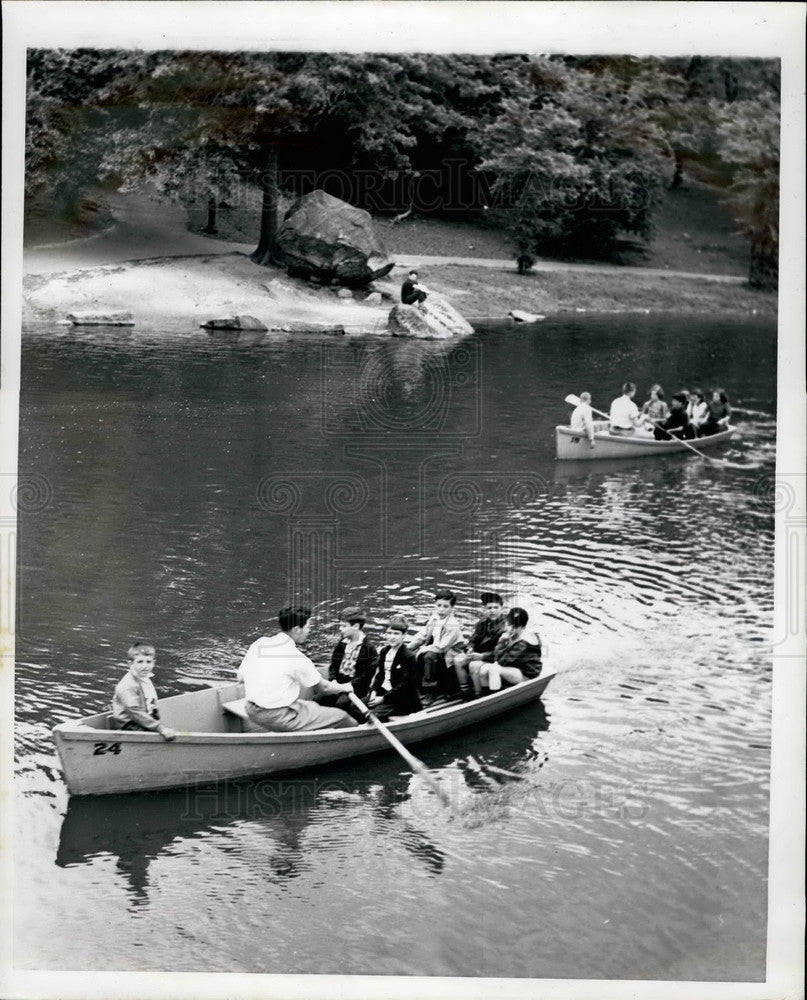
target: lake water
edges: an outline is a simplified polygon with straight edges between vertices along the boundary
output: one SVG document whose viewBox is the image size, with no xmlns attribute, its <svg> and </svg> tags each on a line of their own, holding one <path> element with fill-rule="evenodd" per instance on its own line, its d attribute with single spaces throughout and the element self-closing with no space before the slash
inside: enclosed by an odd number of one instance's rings
<svg viewBox="0 0 807 1000">
<path fill-rule="evenodd" d="M 763 980 L 765 971 L 773 568 L 776 336 L 773 324 L 721 320 L 586 316 L 553 319 L 535 327 L 488 325 L 460 345 L 312 336 L 232 338 L 192 331 L 30 329 L 23 337 L 20 447 L 19 604 L 16 677 L 17 821 L 15 964 L 21 968 L 573 978 Z M 422 621 L 435 587 L 455 588 L 460 616 L 471 627 L 480 590 L 493 588 L 529 610 L 546 646 L 545 672 L 559 670 L 541 702 L 465 734 L 418 746 L 417 752 L 451 787 L 453 814 L 440 807 L 393 754 L 312 774 L 189 791 L 68 800 L 50 737 L 53 724 L 106 707 L 133 638 L 149 638 L 159 647 L 156 686 L 164 696 L 230 677 L 249 641 L 273 626 L 276 609 L 296 598 L 315 608 L 312 656 L 328 657 L 339 608 L 362 603 L 374 617 L 400 611 Z M 666 388 L 726 386 L 741 437 L 713 464 L 689 455 L 639 461 L 556 463 L 552 429 L 569 418 L 564 396 L 587 389 L 605 410 L 625 377 Z"/>
</svg>

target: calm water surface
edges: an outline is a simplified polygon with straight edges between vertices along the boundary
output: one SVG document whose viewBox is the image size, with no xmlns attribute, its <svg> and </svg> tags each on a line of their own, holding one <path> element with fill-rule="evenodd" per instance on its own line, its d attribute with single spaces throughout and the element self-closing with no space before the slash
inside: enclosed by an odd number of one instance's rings
<svg viewBox="0 0 807 1000">
<path fill-rule="evenodd" d="M 16 665 L 18 838 L 15 965 L 43 969 L 146 969 L 403 975 L 747 980 L 764 978 L 772 619 L 776 329 L 760 323 L 587 317 L 547 321 L 537 328 L 487 326 L 459 345 L 321 337 L 240 340 L 178 329 L 159 332 L 31 330 L 24 336 L 21 440 L 20 603 Z M 312 654 L 325 657 L 336 637 L 335 614 L 347 603 L 424 618 L 433 587 L 456 588 L 462 620 L 474 622 L 478 590 L 492 587 L 531 611 L 547 650 L 545 670 L 559 670 L 543 701 L 478 730 L 420 746 L 418 753 L 449 782 L 456 809 L 452 819 L 391 754 L 314 774 L 189 791 L 68 800 L 49 734 L 52 724 L 106 707 L 131 639 L 148 636 L 158 645 L 157 687 L 166 696 L 231 676 L 245 648 L 293 595 L 315 607 Z M 625 377 L 666 387 L 725 385 L 741 438 L 714 466 L 691 456 L 591 464 L 554 461 L 553 427 L 569 418 L 564 395 L 588 389 L 604 410 Z M 518 774 L 486 778 L 478 762 Z"/>
</svg>

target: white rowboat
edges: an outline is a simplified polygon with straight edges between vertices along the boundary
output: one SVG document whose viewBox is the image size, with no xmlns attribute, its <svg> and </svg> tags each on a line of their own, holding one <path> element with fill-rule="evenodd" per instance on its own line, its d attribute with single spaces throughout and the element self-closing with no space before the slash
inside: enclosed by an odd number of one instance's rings
<svg viewBox="0 0 807 1000">
<path fill-rule="evenodd" d="M 657 440 L 651 435 L 610 435 L 607 421 L 595 421 L 595 447 L 591 448 L 587 436 L 566 426 L 556 426 L 556 458 L 560 460 L 588 460 L 646 457 L 691 452 L 687 445 L 677 440 Z M 724 431 L 687 442 L 699 451 L 710 449 L 729 442 L 736 431 L 732 426 Z"/>
<path fill-rule="evenodd" d="M 176 740 L 167 743 L 159 734 L 143 731 L 125 731 L 109 729 L 109 712 L 55 725 L 52 733 L 69 792 L 74 795 L 97 795 L 187 786 L 309 768 L 390 749 L 382 734 L 368 723 L 349 729 L 327 729 L 277 734 L 255 729 L 244 714 L 242 684 L 232 683 L 159 700 L 161 722 L 178 732 Z M 430 708 L 408 716 L 394 717 L 386 725 L 405 746 L 443 735 L 509 711 L 539 697 L 554 674 L 528 680 L 471 702 L 438 702 Z"/>
</svg>

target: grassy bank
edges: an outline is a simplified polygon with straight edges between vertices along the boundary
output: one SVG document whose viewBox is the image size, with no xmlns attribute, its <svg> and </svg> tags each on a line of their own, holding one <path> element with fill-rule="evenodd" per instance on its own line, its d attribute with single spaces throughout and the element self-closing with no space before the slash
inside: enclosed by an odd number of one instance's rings
<svg viewBox="0 0 807 1000">
<path fill-rule="evenodd" d="M 610 269 L 606 271 L 537 270 L 521 277 L 512 269 L 498 271 L 472 267 L 444 266 L 421 270 L 421 278 L 430 289 L 445 295 L 467 317 L 487 317 L 504 316 L 513 308 L 546 315 L 577 311 L 622 313 L 633 312 L 674 313 L 682 315 L 711 314 L 777 316 L 777 294 L 752 291 L 743 285 L 654 273 L 640 274 Z"/>
</svg>

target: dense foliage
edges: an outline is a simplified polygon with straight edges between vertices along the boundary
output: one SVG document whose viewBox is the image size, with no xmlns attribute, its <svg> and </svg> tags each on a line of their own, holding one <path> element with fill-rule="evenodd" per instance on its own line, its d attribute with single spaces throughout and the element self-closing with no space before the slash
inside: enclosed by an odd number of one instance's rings
<svg viewBox="0 0 807 1000">
<path fill-rule="evenodd" d="M 465 212 L 500 207 L 518 253 L 608 255 L 621 233 L 650 239 L 655 205 L 663 187 L 680 187 L 686 170 L 724 188 L 734 209 L 767 262 L 758 284 L 771 283 L 778 246 L 778 69 L 772 60 L 614 58 L 396 54 L 85 51 L 33 50 L 29 56 L 26 192 L 47 192 L 54 211 L 67 212 L 91 183 L 103 181 L 127 188 L 150 182 L 161 196 L 175 200 L 206 199 L 212 230 L 218 203 L 231 199 L 238 184 L 251 177 L 264 191 L 261 238 L 253 259 L 269 262 L 276 229 L 279 185 L 298 194 L 318 186 L 372 211 Z"/>
</svg>

